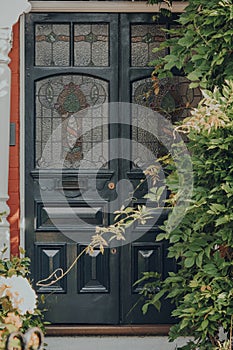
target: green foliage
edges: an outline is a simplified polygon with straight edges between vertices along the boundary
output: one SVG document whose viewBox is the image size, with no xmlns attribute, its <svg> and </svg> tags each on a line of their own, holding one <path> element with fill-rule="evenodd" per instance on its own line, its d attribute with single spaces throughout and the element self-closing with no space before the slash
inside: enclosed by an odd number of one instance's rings
<svg viewBox="0 0 233 350">
<path fill-rule="evenodd" d="M 179 266 L 178 273 L 171 273 L 162 283 L 162 290 L 157 294 L 150 296 L 145 305 L 154 305 L 159 309 L 158 301 L 164 294 L 175 303 L 174 315 L 180 322 L 171 328 L 170 339 L 173 340 L 182 335 L 191 336 L 195 339 L 189 342 L 183 349 L 202 349 L 200 350 L 224 348 L 224 344 L 219 342 L 218 337 L 220 326 L 228 333 L 232 326 L 233 302 L 233 175 L 233 82 L 228 82 L 223 86 L 221 94 L 217 88 L 213 93 L 205 92 L 205 98 L 193 112 L 191 117 L 185 119 L 183 123 L 176 129 L 185 131 L 189 140 L 188 146 L 192 158 L 194 177 L 194 188 L 191 205 L 186 208 L 186 214 L 181 223 L 173 231 L 169 230 L 166 221 L 163 227 L 164 232 L 158 236 L 156 240 L 168 239 L 171 244 L 169 250 L 168 257 L 175 258 Z M 172 177 L 172 190 L 174 190 L 174 177 Z M 169 175 L 167 180 L 169 186 Z"/>
<path fill-rule="evenodd" d="M 160 78 L 167 76 L 171 76 L 171 70 L 175 68 L 184 72 L 188 79 L 192 82 L 191 87 L 201 86 L 203 88 L 213 89 L 214 86 L 221 86 L 226 79 L 233 79 L 233 5 L 231 0 L 190 0 L 188 5 L 177 21 L 177 26 L 167 31 L 170 38 L 161 44 L 160 48 L 153 49 L 155 52 L 169 47 L 170 53 L 164 57 L 156 60 L 152 63 L 155 67 L 155 73 Z M 167 1 L 160 0 L 158 1 L 150 0 L 149 3 L 167 3 Z"/>
<path fill-rule="evenodd" d="M 11 332 L 20 332 L 25 333 L 29 328 L 38 327 L 44 332 L 45 330 L 45 325 L 43 312 L 37 308 L 38 300 L 36 299 L 36 295 L 31 286 L 28 280 L 28 276 L 30 272 L 30 259 L 26 257 L 21 257 L 13 256 L 9 259 L 3 257 L 7 249 L 6 247 L 2 251 L 2 256 L 0 259 L 0 349 L 5 349 L 7 337 Z M 15 340 L 15 345 L 17 349 L 19 345 L 17 340 Z M 25 253 L 21 248 L 20 250 L 21 255 Z M 44 303 L 42 299 L 40 303 Z"/>
<path fill-rule="evenodd" d="M 29 274 L 30 260 L 28 257 L 20 258 L 16 256 L 12 256 L 11 259 L 0 259 L 0 275 L 3 276 L 7 277 L 11 277 L 14 275 L 20 275 L 24 277 L 25 277 Z M 5 252 L 5 248 L 2 252 L 4 254 Z"/>
<path fill-rule="evenodd" d="M 144 314 L 148 311 L 148 307 L 151 305 L 155 307 L 156 307 L 159 311 L 161 307 L 161 303 L 160 298 L 165 294 L 164 290 L 160 291 L 161 285 L 161 275 L 156 272 L 151 272 L 144 272 L 142 277 L 137 281 L 133 284 L 141 287 L 141 289 L 139 293 L 144 297 L 146 301 L 143 306 L 142 309 L 143 314 Z"/>
<path fill-rule="evenodd" d="M 191 205 L 186 210 L 185 216 L 180 224 L 172 231 L 169 226 L 169 217 L 163 228 L 164 232 L 157 236 L 157 240 L 169 239 L 170 245 L 168 257 L 176 259 L 179 269 L 177 273 L 172 273 L 163 281 L 155 280 L 154 285 L 161 284 L 161 289 L 159 293 L 145 294 L 147 299 L 143 311 L 147 310 L 149 305 L 153 305 L 159 309 L 158 300 L 165 295 L 175 303 L 175 309 L 172 315 L 180 321 L 170 329 L 170 337 L 171 341 L 182 335 L 194 337 L 183 349 L 231 349 L 232 339 L 233 291 L 233 175 L 233 82 L 233 5 L 231 0 L 190 0 L 185 12 L 180 15 L 177 23 L 177 27 L 167 31 L 169 38 L 153 51 L 159 51 L 168 48 L 169 54 L 152 62 L 155 67 L 153 74 L 159 78 L 170 76 L 177 70 L 186 75 L 191 82 L 190 87 L 208 88 L 214 93 L 204 93 L 204 100 L 186 121 L 176 129 L 187 133 L 189 141 L 188 145 L 192 158 L 194 181 L 194 188 Z M 178 179 L 175 168 L 166 179 L 172 193 L 171 197 L 177 199 Z M 218 337 L 220 327 L 228 334 L 229 340 L 221 342 Z M 149 3 L 167 3 L 169 8 L 170 3 L 162 0 L 149 0 Z M 178 210 L 176 215 L 182 214 Z"/>
</svg>

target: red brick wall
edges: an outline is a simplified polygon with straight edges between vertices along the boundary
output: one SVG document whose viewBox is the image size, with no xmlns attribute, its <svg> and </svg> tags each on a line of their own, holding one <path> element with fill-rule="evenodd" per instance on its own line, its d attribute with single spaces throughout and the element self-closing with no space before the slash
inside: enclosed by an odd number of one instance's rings
<svg viewBox="0 0 233 350">
<path fill-rule="evenodd" d="M 16 146 L 11 146 L 10 149 L 9 176 L 9 187 L 8 191 L 9 195 L 9 199 L 8 204 L 10 208 L 10 214 L 8 218 L 10 225 L 11 249 L 11 254 L 17 255 L 19 251 L 18 249 L 20 242 L 20 230 L 19 232 L 20 224 L 20 208 L 19 175 L 19 129 L 20 125 L 19 102 L 19 90 L 20 86 L 19 79 L 19 57 L 20 53 L 19 48 L 19 22 L 13 27 L 13 46 L 10 55 L 11 61 L 10 66 L 12 74 L 11 81 L 11 122 L 16 123 Z"/>
</svg>

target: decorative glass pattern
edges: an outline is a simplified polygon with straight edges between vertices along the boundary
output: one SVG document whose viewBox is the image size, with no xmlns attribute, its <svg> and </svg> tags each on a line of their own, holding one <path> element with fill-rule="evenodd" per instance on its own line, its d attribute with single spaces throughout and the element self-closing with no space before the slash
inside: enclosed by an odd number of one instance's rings
<svg viewBox="0 0 233 350">
<path fill-rule="evenodd" d="M 191 108 L 196 107 L 201 98 L 201 92 L 199 88 L 193 89 L 189 89 L 189 82 L 186 77 L 177 76 L 172 78 L 166 78 L 159 80 L 156 86 L 155 85 L 151 78 L 144 79 L 136 81 L 132 84 L 132 102 L 147 107 L 151 108 L 153 110 L 157 111 L 163 115 L 173 123 L 184 118 L 188 116 Z"/>
<path fill-rule="evenodd" d="M 166 27 L 165 26 L 153 24 L 139 24 L 135 25 L 131 25 L 131 66 L 136 67 L 144 67 L 148 66 L 148 63 L 157 57 L 165 55 L 165 51 L 161 51 L 157 53 L 152 52 L 153 48 L 159 47 L 160 43 L 165 40 L 165 32 L 161 29 Z"/>
<path fill-rule="evenodd" d="M 172 123 L 179 121 L 187 117 L 190 113 L 190 109 L 197 106 L 198 103 L 201 99 L 201 92 L 198 88 L 194 89 L 190 89 L 188 80 L 184 77 L 177 77 L 161 79 L 156 85 L 150 78 L 139 80 L 132 83 L 132 102 L 135 104 L 144 106 L 158 112 Z M 136 126 L 132 128 L 132 139 L 137 142 L 133 142 L 133 154 L 134 164 L 137 166 L 142 166 L 145 162 L 149 162 L 153 159 L 154 155 L 157 156 L 162 153 L 162 147 L 156 137 L 144 130 L 143 125 L 150 125 L 150 119 L 154 126 L 155 125 L 153 112 L 151 116 L 146 109 L 144 115 L 134 116 L 137 121 L 137 128 Z M 145 147 L 144 151 L 138 144 L 140 143 Z M 157 127 L 159 131 L 159 121 Z"/>
<path fill-rule="evenodd" d="M 74 27 L 74 66 L 109 66 L 109 24 L 76 24 Z"/>
<path fill-rule="evenodd" d="M 78 168 L 80 165 L 85 168 L 90 168 L 100 166 L 105 167 L 106 163 L 108 149 L 102 142 L 100 147 L 93 147 L 99 142 L 108 139 L 107 113 L 105 113 L 106 106 L 98 106 L 108 101 L 108 83 L 102 80 L 82 75 L 64 75 L 45 79 L 36 83 L 36 166 L 40 168 Z M 94 109 L 88 108 L 96 106 Z"/>
<path fill-rule="evenodd" d="M 69 66 L 70 62 L 70 28 L 69 24 L 37 24 L 35 27 L 35 64 L 38 66 Z"/>
<path fill-rule="evenodd" d="M 139 108 L 138 109 L 136 105 L 132 105 L 132 127 L 131 136 L 133 141 L 131 150 L 132 154 L 133 168 L 140 168 L 142 169 L 149 165 L 153 163 L 155 156 L 158 156 L 159 150 L 158 141 L 153 131 L 158 128 L 153 111 L 149 110 L 145 108 Z"/>
</svg>

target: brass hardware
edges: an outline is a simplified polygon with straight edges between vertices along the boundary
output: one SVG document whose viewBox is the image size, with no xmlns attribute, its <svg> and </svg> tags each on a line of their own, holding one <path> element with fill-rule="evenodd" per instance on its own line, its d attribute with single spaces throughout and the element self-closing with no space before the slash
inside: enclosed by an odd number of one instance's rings
<svg viewBox="0 0 233 350">
<path fill-rule="evenodd" d="M 111 182 L 108 184 L 108 188 L 111 190 L 115 189 L 115 183 Z"/>
<path fill-rule="evenodd" d="M 87 188 L 87 184 L 86 180 L 81 179 L 79 182 L 76 178 L 70 178 L 66 177 L 61 180 L 57 179 L 55 190 L 60 191 L 77 191 L 86 190 Z"/>
<path fill-rule="evenodd" d="M 117 249 L 116 248 L 112 248 L 111 250 L 111 254 L 115 255 L 117 253 Z"/>
</svg>

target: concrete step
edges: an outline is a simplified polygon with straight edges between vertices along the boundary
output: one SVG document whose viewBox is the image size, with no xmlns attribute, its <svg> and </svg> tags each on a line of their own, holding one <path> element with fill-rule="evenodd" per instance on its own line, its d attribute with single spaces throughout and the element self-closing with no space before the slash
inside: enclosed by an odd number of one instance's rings
<svg viewBox="0 0 233 350">
<path fill-rule="evenodd" d="M 51 337 L 47 336 L 44 342 L 49 345 L 44 349 L 51 350 L 116 350 L 175 350 L 179 346 L 183 345 L 187 342 L 188 338 L 180 338 L 175 342 L 169 342 L 167 337 L 157 336 L 91 336 L 79 336 Z"/>
</svg>

